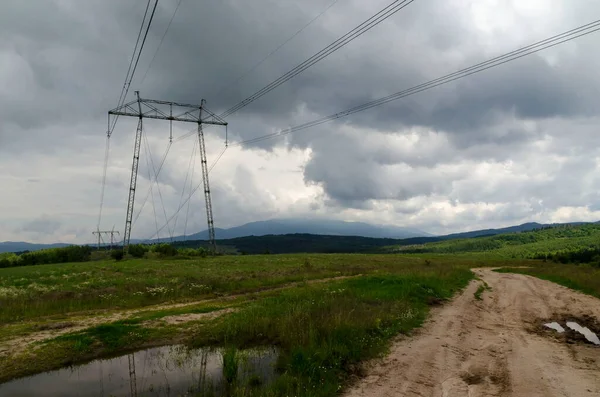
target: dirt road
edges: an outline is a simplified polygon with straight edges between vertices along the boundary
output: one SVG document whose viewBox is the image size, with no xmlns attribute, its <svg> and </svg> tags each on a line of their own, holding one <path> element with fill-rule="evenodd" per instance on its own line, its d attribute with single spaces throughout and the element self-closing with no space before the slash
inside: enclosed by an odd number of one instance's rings
<svg viewBox="0 0 600 397">
<path fill-rule="evenodd" d="M 484 269 L 474 270 L 492 289 L 483 293 L 482 300 L 475 299 L 474 294 L 482 281 L 475 281 L 450 303 L 433 311 L 429 320 L 418 334 L 396 341 L 385 359 L 370 363 L 366 368 L 367 376 L 345 393 L 347 397 L 366 396 L 372 397 L 385 396 L 469 397 L 488 396 L 550 397 L 559 396 L 582 397 L 600 396 L 600 348 L 587 343 L 569 343 L 541 327 L 542 320 L 552 320 L 567 316 L 593 316 L 600 321 L 600 300 L 576 292 L 549 282 L 523 275 L 498 273 Z"/>
</svg>

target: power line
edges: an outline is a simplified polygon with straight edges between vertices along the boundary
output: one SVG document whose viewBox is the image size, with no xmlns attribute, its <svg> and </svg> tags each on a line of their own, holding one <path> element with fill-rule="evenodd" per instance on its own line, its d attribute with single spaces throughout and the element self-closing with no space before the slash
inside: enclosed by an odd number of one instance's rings
<svg viewBox="0 0 600 397">
<path fill-rule="evenodd" d="M 187 230 L 189 218 L 190 203 L 191 194 L 189 199 L 188 197 L 187 204 L 186 215 L 185 219 L 184 230 L 184 240 L 188 241 L 187 240 Z M 192 169 L 189 187 L 190 191 L 191 192 L 193 184 L 194 174 L 196 162 L 196 156 L 194 156 L 194 161 L 191 171 Z M 195 149 L 198 146 L 194 145 Z M 180 200 L 180 206 L 182 205 Z M 183 199 L 183 194 L 182 197 Z"/>
<path fill-rule="evenodd" d="M 190 176 L 191 171 L 193 175 L 193 168 L 191 167 L 195 166 L 195 162 L 196 152 L 198 146 L 194 144 L 193 146 L 192 144 L 192 152 L 190 156 L 188 167 L 186 174 L 185 180 L 183 186 L 179 203 L 180 203 L 180 206 L 183 200 L 186 189 L 188 184 L 188 180 Z M 177 226 L 178 219 L 178 215 L 174 221 L 173 227 L 173 231 L 175 231 Z M 190 182 L 190 188 L 191 190 L 191 186 L 192 182 Z M 192 164 L 193 161 L 193 166 Z"/>
<path fill-rule="evenodd" d="M 186 204 L 188 204 L 188 213 L 189 211 L 189 203 L 194 194 L 203 186 L 203 182 L 200 182 L 192 191 L 191 189 L 188 196 L 185 201 L 181 202 L 179 206 L 175 212 L 167 221 L 167 223 L 157 230 L 157 232 L 149 238 L 143 241 L 143 243 L 147 242 L 153 239 L 168 225 L 169 225 L 172 220 L 175 219 Z M 223 155 L 227 147 L 225 147 L 214 162 L 211 165 L 208 172 L 213 169 L 216 164 Z M 185 228 L 187 229 L 187 214 L 186 217 L 186 224 Z M 192 185 L 192 181 L 190 181 L 190 190 Z M 193 178 L 193 172 L 192 174 L 192 180 Z"/>
<path fill-rule="evenodd" d="M 215 96 L 216 97 L 220 96 L 223 92 L 227 90 L 240 81 L 255 70 L 261 65 L 269 58 L 279 51 L 283 47 L 291 41 L 312 24 L 323 15 L 340 0 L 334 0 L 323 10 L 306 24 L 299 30 L 277 47 L 269 53 L 262 59 L 245 72 L 243 73 L 236 79 L 229 84 L 223 87 Z"/>
<path fill-rule="evenodd" d="M 229 146 L 225 146 L 223 149 L 214 161 L 209 168 L 208 172 L 210 173 L 212 170 L 216 165 L 224 154 L 228 147 Z"/>
<path fill-rule="evenodd" d="M 160 0 L 156 0 L 146 29 L 142 43 L 140 47 L 140 50 L 133 69 L 128 86 L 128 90 L 135 73 L 136 69 L 139 62 L 144 45 L 146 41 L 149 30 L 158 4 L 158 1 Z"/>
<path fill-rule="evenodd" d="M 152 197 L 152 205 L 153 209 L 154 219 L 156 230 L 157 236 L 159 233 L 158 220 L 156 212 L 156 208 L 153 191 L 153 183 L 151 182 L 150 188 L 150 193 Z M 146 165 L 148 173 L 148 176 L 149 180 L 152 181 L 151 172 L 150 166 L 148 158 L 150 156 L 148 153 L 147 140 L 144 140 L 145 146 L 144 144 L 144 149 L 146 156 L 144 156 L 146 161 Z M 144 137 L 145 139 L 145 134 Z"/>
<path fill-rule="evenodd" d="M 151 193 L 152 186 L 156 182 L 158 185 L 158 177 L 165 163 L 167 156 L 172 145 L 171 141 L 165 150 L 157 171 L 156 171 L 153 179 L 150 179 L 150 186 L 140 208 L 132 224 L 132 228 L 136 223 L 141 214 L 142 211 Z"/>
<path fill-rule="evenodd" d="M 372 16 L 356 27 L 308 59 L 255 93 L 224 112 L 219 117 L 223 118 L 227 117 L 268 93 L 320 61 L 379 24 L 416 0 L 396 0 L 386 7 Z"/>
<path fill-rule="evenodd" d="M 450 82 L 518 59 L 595 32 L 600 30 L 600 19 L 590 23 L 546 39 L 499 56 L 447 75 L 399 92 L 352 108 L 335 114 L 274 133 L 231 144 L 237 146 L 285 135 L 304 129 L 308 128 L 377 106 L 445 84 Z M 190 200 L 195 193 L 203 184 L 199 184 L 190 193 L 188 197 L 179 207 L 169 221 L 158 230 L 157 233 L 145 241 L 149 241 L 159 234 Z"/>
<path fill-rule="evenodd" d="M 147 148 L 148 155 L 146 156 L 150 158 L 150 163 L 154 172 L 155 175 L 159 174 L 158 173 L 156 168 L 152 157 L 151 150 L 146 134 L 143 135 L 145 142 L 145 144 Z M 167 220 L 167 216 L 166 211 L 164 204 L 163 198 L 158 180 L 156 180 L 156 184 L 163 212 L 165 219 L 166 220 Z M 169 234 L 172 242 L 173 236 L 173 234 L 170 227 L 168 227 Z M 150 171 L 149 174 L 150 176 Z"/>
<path fill-rule="evenodd" d="M 105 153 L 103 167 L 103 173 L 101 185 L 100 205 L 97 226 L 97 230 L 99 230 L 102 217 L 104 199 L 105 195 L 105 190 L 107 178 L 107 170 L 109 157 L 110 145 L 110 139 L 107 135 L 105 150 Z"/>
<path fill-rule="evenodd" d="M 346 110 L 338 113 L 272 133 L 231 144 L 232 146 L 236 146 L 254 143 L 286 135 L 359 112 L 433 88 L 483 71 L 543 50 L 600 30 L 600 19 L 590 23 L 535 43 L 485 61 L 472 66 L 413 87 L 366 103 Z"/>
<path fill-rule="evenodd" d="M 141 86 L 144 82 L 161 47 L 165 38 L 174 19 L 181 4 L 183 0 L 179 0 L 174 11 L 168 24 L 157 48 L 144 74 L 141 80 L 140 84 Z"/>
<path fill-rule="evenodd" d="M 146 41 L 149 30 L 152 23 L 159 0 L 155 0 L 155 2 L 145 31 L 144 36 L 138 51 L 135 63 L 131 70 L 131 62 L 130 65 L 131 74 L 128 70 L 128 74 L 129 80 L 126 76 L 126 82 L 124 85 L 124 94 L 118 105 L 118 107 L 122 106 L 127 97 L 132 81 L 135 75 L 140 58 Z M 112 135 L 112 131 L 113 132 L 119 117 L 120 116 L 116 115 L 112 126 L 108 135 Z M 140 34 L 143 29 L 145 18 L 147 13 L 150 0 L 148 2 L 148 4 L 140 30 Z M 138 45 L 136 42 L 136 46 L 134 50 L 134 58 L 135 56 L 135 51 Z M 138 33 L 138 42 L 140 37 Z"/>
<path fill-rule="evenodd" d="M 137 51 L 139 44 L 144 25 L 151 1 L 152 0 L 148 0 L 138 34 L 130 62 L 121 92 L 118 102 L 118 106 L 120 106 L 124 100 L 123 95 L 126 89 L 130 74 Z M 125 96 L 126 98 L 126 93 Z"/>
<path fill-rule="evenodd" d="M 116 125 L 118 115 L 114 121 L 113 125 L 111 126 L 109 117 L 108 123 L 107 136 L 103 169 L 100 204 L 98 217 L 97 230 L 99 230 L 102 216 L 106 182 L 106 178 L 108 163 L 110 144 L 110 137 Z M 145 23 L 151 0 L 148 0 L 138 34 L 132 55 L 118 101 L 118 106 L 122 105 L 127 95 L 129 88 L 128 79 L 129 79 L 132 67 L 140 41 L 142 31 Z"/>
</svg>

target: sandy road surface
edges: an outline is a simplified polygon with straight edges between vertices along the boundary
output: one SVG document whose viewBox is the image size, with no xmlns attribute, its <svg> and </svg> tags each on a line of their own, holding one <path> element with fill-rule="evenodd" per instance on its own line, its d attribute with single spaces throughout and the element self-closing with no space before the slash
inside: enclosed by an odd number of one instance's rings
<svg viewBox="0 0 600 397">
<path fill-rule="evenodd" d="M 576 315 L 590 315 L 600 320 L 600 300 L 576 292 L 549 282 L 523 275 L 497 273 L 484 269 L 476 269 L 477 275 L 488 283 L 492 290 L 484 292 L 482 301 L 476 300 L 474 294 L 481 282 L 475 281 L 461 294 L 450 303 L 434 310 L 429 320 L 417 335 L 396 341 L 387 358 L 368 364 L 367 376 L 347 391 L 346 396 L 416 396 L 455 397 L 500 396 L 547 397 L 562 396 L 583 397 L 600 396 L 600 348 L 584 344 L 567 344 L 553 337 L 551 333 L 531 331 L 540 328 L 540 319 L 551 319 L 562 314 Z"/>
</svg>

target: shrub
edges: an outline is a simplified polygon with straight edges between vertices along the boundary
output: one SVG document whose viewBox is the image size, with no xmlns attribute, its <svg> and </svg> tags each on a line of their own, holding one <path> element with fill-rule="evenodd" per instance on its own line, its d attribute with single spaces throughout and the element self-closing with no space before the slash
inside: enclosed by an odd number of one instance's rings
<svg viewBox="0 0 600 397">
<path fill-rule="evenodd" d="M 176 256 L 178 253 L 177 249 L 173 246 L 169 244 L 163 243 L 162 244 L 158 244 L 153 246 L 151 250 L 151 251 L 155 252 L 160 255 L 158 256 L 165 257 L 169 257 Z"/>
<path fill-rule="evenodd" d="M 128 247 L 128 253 L 132 256 L 136 258 L 142 258 L 149 251 L 149 247 L 145 245 L 141 244 L 133 244 Z"/>
<path fill-rule="evenodd" d="M 73 245 L 67 247 L 48 249 L 24 253 L 19 256 L 14 254 L 10 256 L 5 255 L 0 258 L 0 267 L 25 266 L 43 264 L 49 264 L 73 262 L 85 262 L 90 260 L 92 248 L 88 246 L 77 246 Z"/>
<path fill-rule="evenodd" d="M 205 248 L 201 247 L 197 249 L 189 248 L 181 248 L 177 250 L 178 254 L 183 256 L 192 257 L 205 257 L 208 255 L 208 251 Z"/>
<path fill-rule="evenodd" d="M 111 251 L 111 257 L 117 261 L 119 261 L 123 259 L 124 255 L 124 251 L 120 249 L 115 249 Z"/>
</svg>

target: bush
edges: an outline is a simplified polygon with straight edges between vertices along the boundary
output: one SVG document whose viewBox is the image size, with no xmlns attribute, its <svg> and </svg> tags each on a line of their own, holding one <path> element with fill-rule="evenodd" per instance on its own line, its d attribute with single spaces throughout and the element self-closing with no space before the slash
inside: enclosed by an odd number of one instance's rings
<svg viewBox="0 0 600 397">
<path fill-rule="evenodd" d="M 90 260 L 92 248 L 88 246 L 74 246 L 41 250 L 30 252 L 26 252 L 20 255 L 11 254 L 7 255 L 2 255 L 0 258 L 0 267 L 28 266 L 42 264 L 49 264 L 73 262 L 85 262 Z"/>
<path fill-rule="evenodd" d="M 18 266 L 18 263 L 20 259 L 16 254 L 12 253 L 4 253 L 0 254 L 0 268 L 10 267 L 14 266 Z"/>
<path fill-rule="evenodd" d="M 149 251 L 149 247 L 145 245 L 141 244 L 133 244 L 128 247 L 128 253 L 132 256 L 136 258 L 142 258 Z"/>
<path fill-rule="evenodd" d="M 208 251 L 205 248 L 201 247 L 197 249 L 189 248 L 181 248 L 177 250 L 179 255 L 185 256 L 188 257 L 205 257 L 208 255 Z"/>
<path fill-rule="evenodd" d="M 164 257 L 170 257 L 175 256 L 178 254 L 178 250 L 173 246 L 169 244 L 163 243 L 162 244 L 158 244 L 153 246 L 151 249 L 152 252 L 156 252 L 159 256 Z"/>
<path fill-rule="evenodd" d="M 121 249 L 115 249 L 111 251 L 111 257 L 117 261 L 119 261 L 123 259 L 124 257 L 124 251 Z"/>
</svg>

